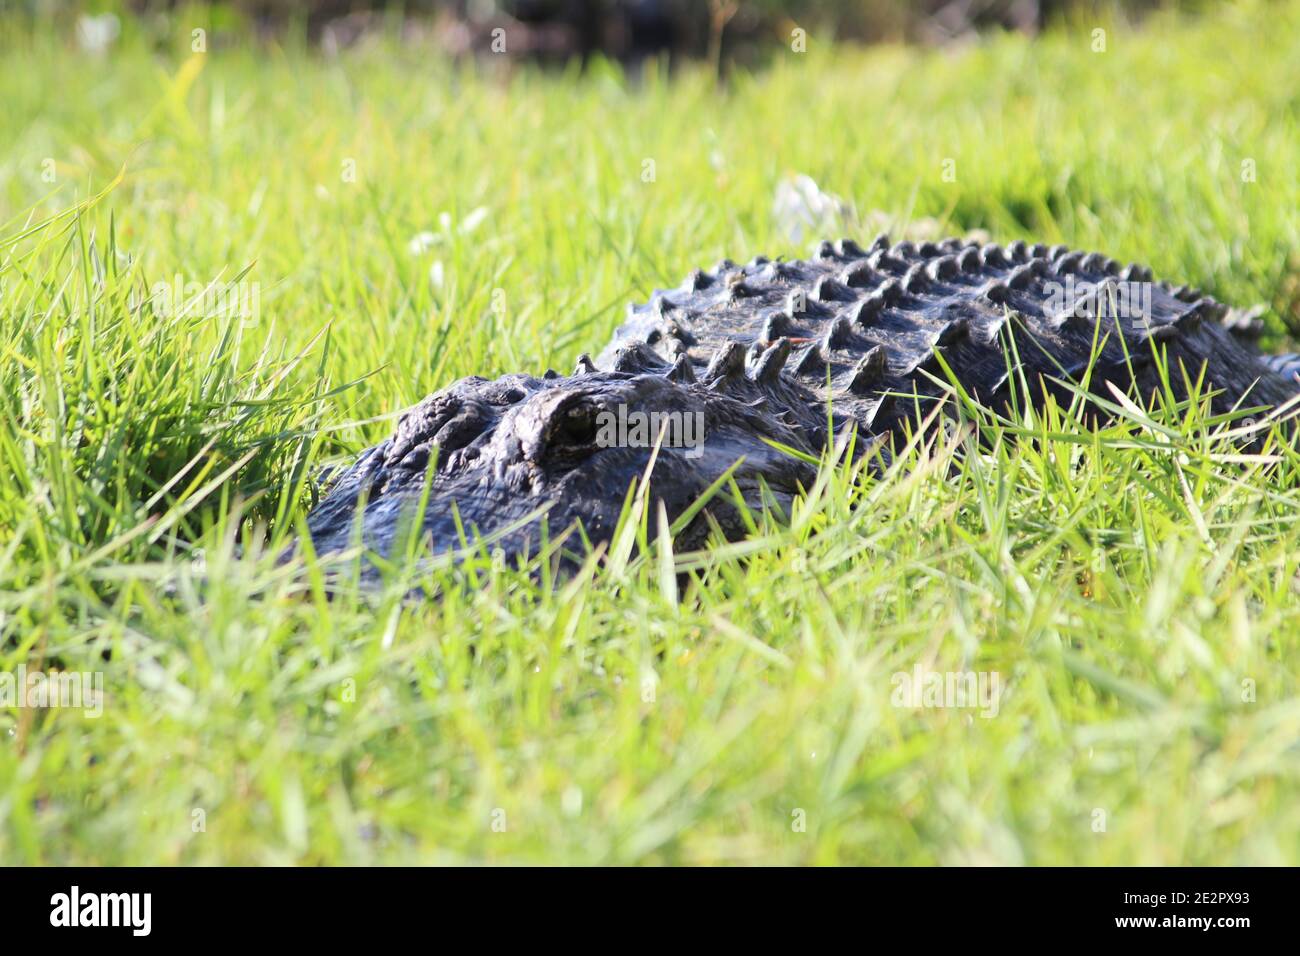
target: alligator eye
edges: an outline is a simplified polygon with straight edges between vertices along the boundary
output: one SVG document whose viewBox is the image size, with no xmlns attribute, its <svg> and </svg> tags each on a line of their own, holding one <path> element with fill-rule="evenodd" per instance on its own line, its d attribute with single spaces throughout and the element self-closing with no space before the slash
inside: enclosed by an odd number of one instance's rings
<svg viewBox="0 0 1300 956">
<path fill-rule="evenodd" d="M 590 453 L 596 450 L 599 427 L 599 407 L 586 403 L 576 403 L 558 411 L 552 425 L 547 448 L 553 451 L 565 453 L 584 452 Z"/>
</svg>

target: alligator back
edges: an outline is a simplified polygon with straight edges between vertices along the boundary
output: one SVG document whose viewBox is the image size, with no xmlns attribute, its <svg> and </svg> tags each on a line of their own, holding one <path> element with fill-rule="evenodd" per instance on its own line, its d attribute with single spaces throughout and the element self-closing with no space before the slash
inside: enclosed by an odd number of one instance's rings
<svg viewBox="0 0 1300 956">
<path fill-rule="evenodd" d="M 1153 344 L 1164 347 L 1175 392 L 1185 394 L 1182 369 L 1219 390 L 1213 404 L 1219 413 L 1237 405 L 1276 407 L 1298 390 L 1285 362 L 1269 363 L 1222 323 L 1230 309 L 1194 288 L 1153 281 L 1151 270 L 1139 264 L 1123 265 L 1100 254 L 1022 242 L 981 245 L 960 240 L 892 244 L 883 235 L 865 249 L 850 239 L 821 243 L 812 260 L 787 262 L 758 257 L 742 266 L 725 259 L 712 271 L 694 271 L 678 289 L 657 291 L 648 304 L 630 307 L 628 319 L 595 364 L 601 368 L 630 370 L 688 359 L 693 372 L 781 366 L 781 374 L 824 396 L 874 434 L 893 429 L 916 413 L 915 395 L 937 395 L 944 375 L 938 353 L 964 388 L 987 405 L 1002 406 L 1020 380 L 1054 389 L 1055 380 L 1080 380 L 1087 371 L 1092 390 L 1107 380 L 1126 390 L 1135 380 L 1145 396 L 1160 385 Z"/>
</svg>

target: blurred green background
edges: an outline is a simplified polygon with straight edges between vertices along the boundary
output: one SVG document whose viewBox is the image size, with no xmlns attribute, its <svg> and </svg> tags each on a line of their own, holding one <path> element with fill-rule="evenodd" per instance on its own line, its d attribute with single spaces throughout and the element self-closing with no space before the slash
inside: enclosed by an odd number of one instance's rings
<svg viewBox="0 0 1300 956">
<path fill-rule="evenodd" d="M 508 55 L 556 60 L 595 54 L 633 60 L 655 54 L 751 61 L 770 48 L 789 44 L 791 31 L 799 27 L 829 41 L 866 43 L 887 42 L 942 43 L 967 38 L 976 32 L 1002 29 L 1033 33 L 1059 23 L 1122 18 L 1139 21 L 1157 9 L 1197 12 L 1216 5 L 1204 0 L 964 0 L 593 0 L 234 0 L 208 5 L 162 0 L 125 0 L 104 2 L 57 0 L 4 0 L 15 13 L 36 22 L 101 17 L 130 18 L 130 28 L 164 39 L 178 22 L 188 23 L 198 18 L 211 24 L 219 41 L 259 34 L 265 37 L 297 36 L 332 51 L 387 33 L 454 54 L 490 51 L 495 28 L 508 31 Z"/>
</svg>

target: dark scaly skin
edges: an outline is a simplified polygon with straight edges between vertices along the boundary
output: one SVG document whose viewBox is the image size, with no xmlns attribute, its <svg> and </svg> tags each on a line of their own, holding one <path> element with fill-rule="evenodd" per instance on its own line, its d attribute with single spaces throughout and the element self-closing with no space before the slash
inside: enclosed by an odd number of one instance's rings
<svg viewBox="0 0 1300 956">
<path fill-rule="evenodd" d="M 1281 361 L 1271 368 L 1260 354 L 1223 326 L 1228 308 L 1186 286 L 1151 283 L 1149 316 L 1088 318 L 1049 308 L 1048 283 L 1152 282 L 1146 267 L 1041 244 L 980 245 L 958 241 L 890 244 L 882 235 L 866 250 L 850 240 L 822 244 L 808 261 L 782 262 L 758 258 L 741 267 L 724 260 L 713 272 L 693 272 L 679 289 L 655 292 L 649 304 L 635 307 L 595 363 L 583 355 L 573 376 L 464 378 L 409 409 L 391 438 L 363 453 L 332 485 L 307 522 L 318 553 L 352 546 L 362 495 L 361 540 L 372 551 L 389 554 L 419 503 L 430 454 L 438 458 L 421 530 L 432 552 L 455 550 L 476 532 L 513 557 L 538 551 L 542 522 L 522 520 L 542 507 L 551 540 L 579 523 L 592 543 L 609 540 L 631 483 L 647 470 L 650 447 L 597 447 L 595 422 L 598 410 L 701 412 L 705 426 L 704 449 L 660 448 L 651 481 L 652 518 L 661 501 L 670 522 L 741 458 L 733 476 L 751 508 L 773 501 L 784 508 L 814 477 L 811 466 L 766 444 L 764 438 L 816 455 L 847 425 L 855 424 L 868 448 L 898 433 L 930 396 L 942 396 L 940 353 L 964 389 L 989 407 L 1004 406 L 1023 376 L 1032 401 L 1055 389 L 1045 378 L 1078 379 L 1092 362 L 1090 389 L 1103 395 L 1106 380 L 1148 396 L 1159 387 L 1152 342 L 1166 351 L 1177 383 L 1179 364 L 1220 391 L 1213 408 L 1278 406 L 1298 390 Z M 743 535 L 746 526 L 721 494 L 676 539 L 679 549 L 701 546 L 715 521 L 729 538 Z"/>
</svg>

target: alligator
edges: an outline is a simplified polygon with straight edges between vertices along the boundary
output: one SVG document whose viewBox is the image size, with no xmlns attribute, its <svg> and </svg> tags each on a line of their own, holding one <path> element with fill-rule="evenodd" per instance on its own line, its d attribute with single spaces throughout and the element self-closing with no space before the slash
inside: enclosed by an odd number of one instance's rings
<svg viewBox="0 0 1300 956">
<path fill-rule="evenodd" d="M 569 560 L 611 537 L 633 484 L 649 473 L 649 522 L 684 520 L 673 541 L 680 550 L 701 547 L 716 528 L 729 539 L 747 532 L 728 478 L 751 508 L 788 506 L 815 478 L 814 460 L 839 436 L 854 430 L 853 447 L 885 463 L 897 440 L 925 421 L 943 420 L 955 384 L 973 401 L 996 412 L 1078 395 L 1109 396 L 1108 385 L 1149 399 L 1166 381 L 1180 399 L 1199 387 L 1216 413 L 1284 407 L 1298 392 L 1295 356 L 1265 357 L 1252 346 L 1260 321 L 1188 286 L 1153 281 L 1151 269 L 1056 244 L 898 241 L 880 235 L 866 249 L 850 239 L 821 243 L 806 262 L 757 257 L 742 266 L 725 259 L 710 271 L 695 270 L 679 288 L 655 291 L 648 303 L 636 305 L 599 357 L 579 356 L 574 373 L 462 378 L 403 413 L 393 436 L 364 452 L 331 482 L 306 523 L 317 553 L 337 552 L 359 543 L 382 556 L 409 542 L 421 507 L 421 546 L 436 554 L 487 545 L 517 559 L 576 530 L 560 552 Z M 698 498 L 725 485 L 703 508 L 691 508 Z"/>
</svg>

